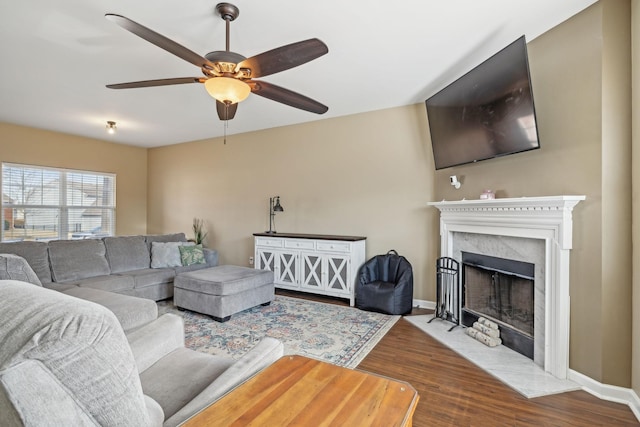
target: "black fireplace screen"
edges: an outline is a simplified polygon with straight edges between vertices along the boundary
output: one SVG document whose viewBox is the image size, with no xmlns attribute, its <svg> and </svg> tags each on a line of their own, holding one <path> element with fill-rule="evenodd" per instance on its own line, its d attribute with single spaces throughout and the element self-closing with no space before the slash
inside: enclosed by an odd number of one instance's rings
<svg viewBox="0 0 640 427">
<path fill-rule="evenodd" d="M 465 308 L 481 315 L 507 324 L 529 336 L 533 336 L 534 330 L 534 292 L 532 280 L 500 272 L 488 270 L 464 264 L 465 288 Z"/>
<path fill-rule="evenodd" d="M 472 253 L 462 252 L 462 259 L 463 299 L 462 304 L 463 310 L 472 313 L 474 317 L 481 316 L 496 320 L 501 324 L 514 329 L 524 335 L 533 338 L 534 334 L 534 289 L 534 264 Z"/>
</svg>

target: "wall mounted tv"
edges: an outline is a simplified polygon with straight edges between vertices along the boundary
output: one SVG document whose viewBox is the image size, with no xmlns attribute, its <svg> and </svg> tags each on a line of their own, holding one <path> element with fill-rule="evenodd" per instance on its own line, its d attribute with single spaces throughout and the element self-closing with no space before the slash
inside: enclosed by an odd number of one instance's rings
<svg viewBox="0 0 640 427">
<path fill-rule="evenodd" d="M 540 148 L 538 136 L 525 37 L 523 36 L 518 39 L 428 99 L 426 105 L 436 170 Z"/>
</svg>

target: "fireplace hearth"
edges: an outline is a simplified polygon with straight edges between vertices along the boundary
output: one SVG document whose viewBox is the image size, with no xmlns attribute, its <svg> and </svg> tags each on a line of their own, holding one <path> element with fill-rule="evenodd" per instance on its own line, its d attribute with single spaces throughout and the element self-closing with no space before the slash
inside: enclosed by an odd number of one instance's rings
<svg viewBox="0 0 640 427">
<path fill-rule="evenodd" d="M 535 265 L 531 263 L 467 252 L 462 251 L 462 313 L 461 320 L 464 326 L 471 327 L 481 316 L 496 322 L 499 326 L 503 345 L 533 360 L 534 352 L 535 286 L 534 288 Z"/>
</svg>

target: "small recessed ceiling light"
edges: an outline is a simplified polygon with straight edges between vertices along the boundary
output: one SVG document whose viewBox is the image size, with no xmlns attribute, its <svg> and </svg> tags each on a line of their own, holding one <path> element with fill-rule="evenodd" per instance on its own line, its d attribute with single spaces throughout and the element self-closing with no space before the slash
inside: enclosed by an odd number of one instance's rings
<svg viewBox="0 0 640 427">
<path fill-rule="evenodd" d="M 116 126 L 116 122 L 114 121 L 107 121 L 106 129 L 109 134 L 114 134 L 117 128 Z"/>
</svg>

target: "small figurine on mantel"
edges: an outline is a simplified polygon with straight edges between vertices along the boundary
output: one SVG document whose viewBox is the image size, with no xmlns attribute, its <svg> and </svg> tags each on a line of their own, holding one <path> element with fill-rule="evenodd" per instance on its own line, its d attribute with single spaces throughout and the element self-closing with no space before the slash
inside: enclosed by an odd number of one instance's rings
<svg viewBox="0 0 640 427">
<path fill-rule="evenodd" d="M 495 194 L 493 190 L 487 189 L 483 191 L 484 192 L 480 195 L 480 199 L 486 200 L 495 199 Z"/>
</svg>

